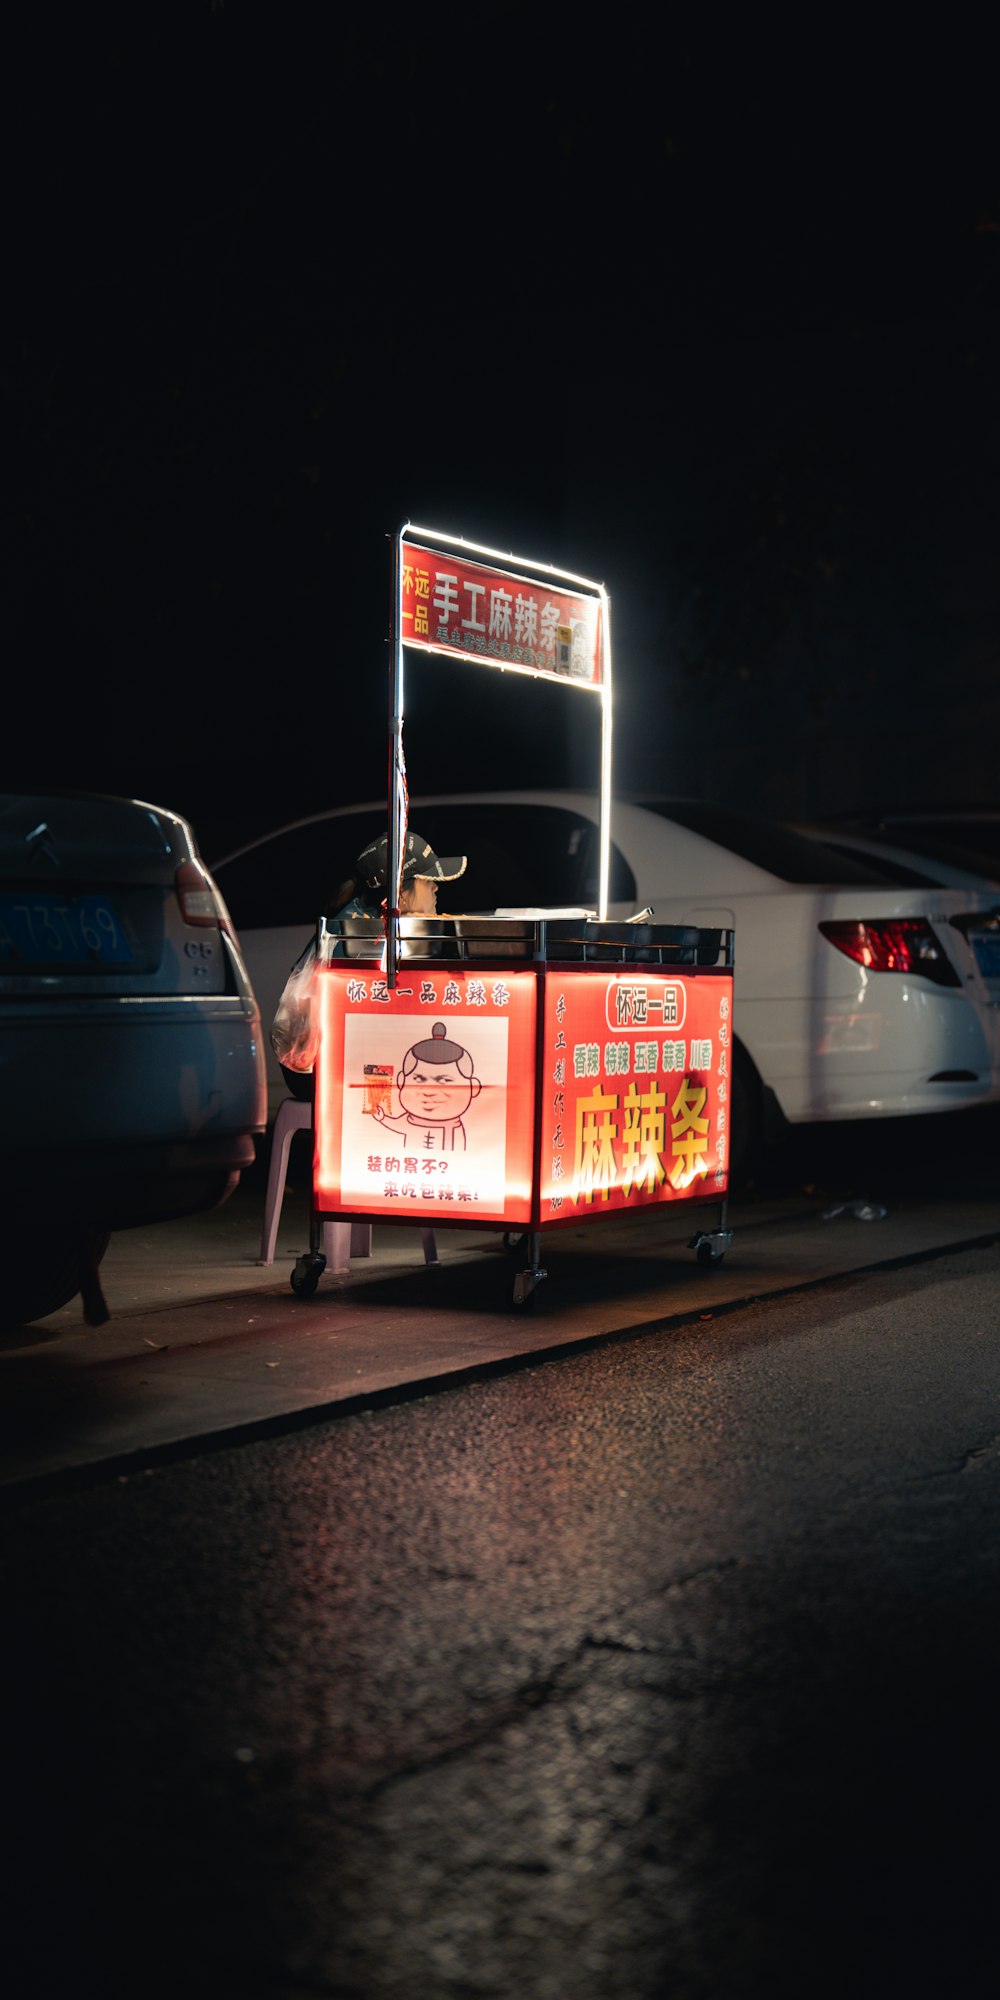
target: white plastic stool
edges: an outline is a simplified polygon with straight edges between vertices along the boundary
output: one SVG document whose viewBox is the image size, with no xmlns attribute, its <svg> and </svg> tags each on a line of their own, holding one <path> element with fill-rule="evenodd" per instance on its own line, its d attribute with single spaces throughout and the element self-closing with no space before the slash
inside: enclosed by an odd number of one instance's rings
<svg viewBox="0 0 1000 2000">
<path fill-rule="evenodd" d="M 289 1097 L 279 1106 L 273 1131 L 267 1183 L 259 1265 L 273 1264 L 276 1240 L 287 1175 L 288 1160 L 292 1139 L 297 1130 L 313 1128 L 313 1107 L 310 1101 Z M 323 1248 L 328 1270 L 339 1271 L 348 1270 L 351 1256 L 371 1257 L 371 1225 L 363 1222 L 340 1222 L 330 1220 L 323 1223 Z"/>
<path fill-rule="evenodd" d="M 292 1139 L 297 1130 L 313 1128 L 312 1102 L 289 1096 L 278 1108 L 273 1132 L 266 1190 L 262 1236 L 258 1263 L 265 1266 L 273 1263 L 276 1240 L 287 1175 L 288 1160 Z M 372 1254 L 372 1226 L 364 1221 L 342 1222 L 331 1219 L 322 1221 L 323 1249 L 327 1270 L 336 1272 L 349 1270 L 351 1257 L 370 1258 Z M 425 1262 L 438 1262 L 435 1233 L 429 1229 L 420 1229 Z"/>
</svg>

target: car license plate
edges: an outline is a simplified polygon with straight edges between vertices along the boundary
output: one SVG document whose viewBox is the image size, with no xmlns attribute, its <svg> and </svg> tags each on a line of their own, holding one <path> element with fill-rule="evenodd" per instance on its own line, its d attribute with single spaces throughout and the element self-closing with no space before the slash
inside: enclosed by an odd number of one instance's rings
<svg viewBox="0 0 1000 2000">
<path fill-rule="evenodd" d="M 40 966 L 74 968 L 132 964 L 135 955 L 111 899 L 103 894 L 85 894 L 73 897 L 25 892 L 0 894 L 0 967 L 23 969 Z"/>
<path fill-rule="evenodd" d="M 994 934 L 972 933 L 971 939 L 980 973 L 987 978 L 1000 977 L 1000 935 Z"/>
</svg>

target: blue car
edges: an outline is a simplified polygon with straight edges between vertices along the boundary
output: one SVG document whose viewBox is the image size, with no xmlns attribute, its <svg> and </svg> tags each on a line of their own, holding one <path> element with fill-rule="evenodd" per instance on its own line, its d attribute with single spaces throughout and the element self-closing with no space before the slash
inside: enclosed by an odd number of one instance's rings
<svg viewBox="0 0 1000 2000">
<path fill-rule="evenodd" d="M 111 1231 L 212 1208 L 225 1200 L 255 1157 L 255 1139 L 266 1127 L 266 1081 L 260 1014 L 229 914 L 185 819 L 168 810 L 129 798 L 66 792 L 45 795 L 0 795 L 0 1270 L 0 1327 L 45 1317 L 81 1291 L 88 1319 L 106 1318 L 97 1270 Z"/>
</svg>

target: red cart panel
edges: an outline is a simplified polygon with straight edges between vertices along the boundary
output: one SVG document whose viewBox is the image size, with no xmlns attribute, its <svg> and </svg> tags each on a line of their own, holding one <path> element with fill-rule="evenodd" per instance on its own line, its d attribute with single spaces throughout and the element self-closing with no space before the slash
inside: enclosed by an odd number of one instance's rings
<svg viewBox="0 0 1000 2000">
<path fill-rule="evenodd" d="M 398 983 L 391 991 L 377 965 L 333 962 L 323 968 L 320 980 L 320 1060 L 316 1073 L 314 1199 L 318 1211 L 419 1221 L 428 1226 L 454 1222 L 525 1226 L 531 1218 L 538 977 L 534 969 L 498 971 L 460 966 L 401 968 Z"/>
<path fill-rule="evenodd" d="M 727 1188 L 733 980 L 730 975 L 666 976 L 640 966 L 567 968 L 546 968 L 540 1105 L 539 1220 L 542 1227 L 660 1201 L 723 1196 Z"/>
<path fill-rule="evenodd" d="M 316 1087 L 314 1191 L 316 1211 L 410 1221 L 545 1228 L 627 1208 L 680 1200 L 722 1198 L 727 1188 L 733 980 L 730 971 L 666 972 L 636 964 L 489 966 L 451 962 L 404 963 L 394 990 L 377 961 L 332 961 L 320 974 L 320 1051 Z"/>
</svg>

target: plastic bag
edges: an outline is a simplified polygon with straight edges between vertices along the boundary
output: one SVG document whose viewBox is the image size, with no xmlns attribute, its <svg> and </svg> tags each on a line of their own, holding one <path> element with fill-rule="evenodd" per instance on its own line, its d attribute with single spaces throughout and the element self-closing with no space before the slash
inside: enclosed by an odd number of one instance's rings
<svg viewBox="0 0 1000 2000">
<path fill-rule="evenodd" d="M 313 939 L 289 974 L 270 1031 L 271 1046 L 280 1063 L 293 1071 L 311 1073 L 315 1066 L 319 1032 L 316 1002 L 317 976 L 317 958 L 316 943 Z"/>
</svg>

